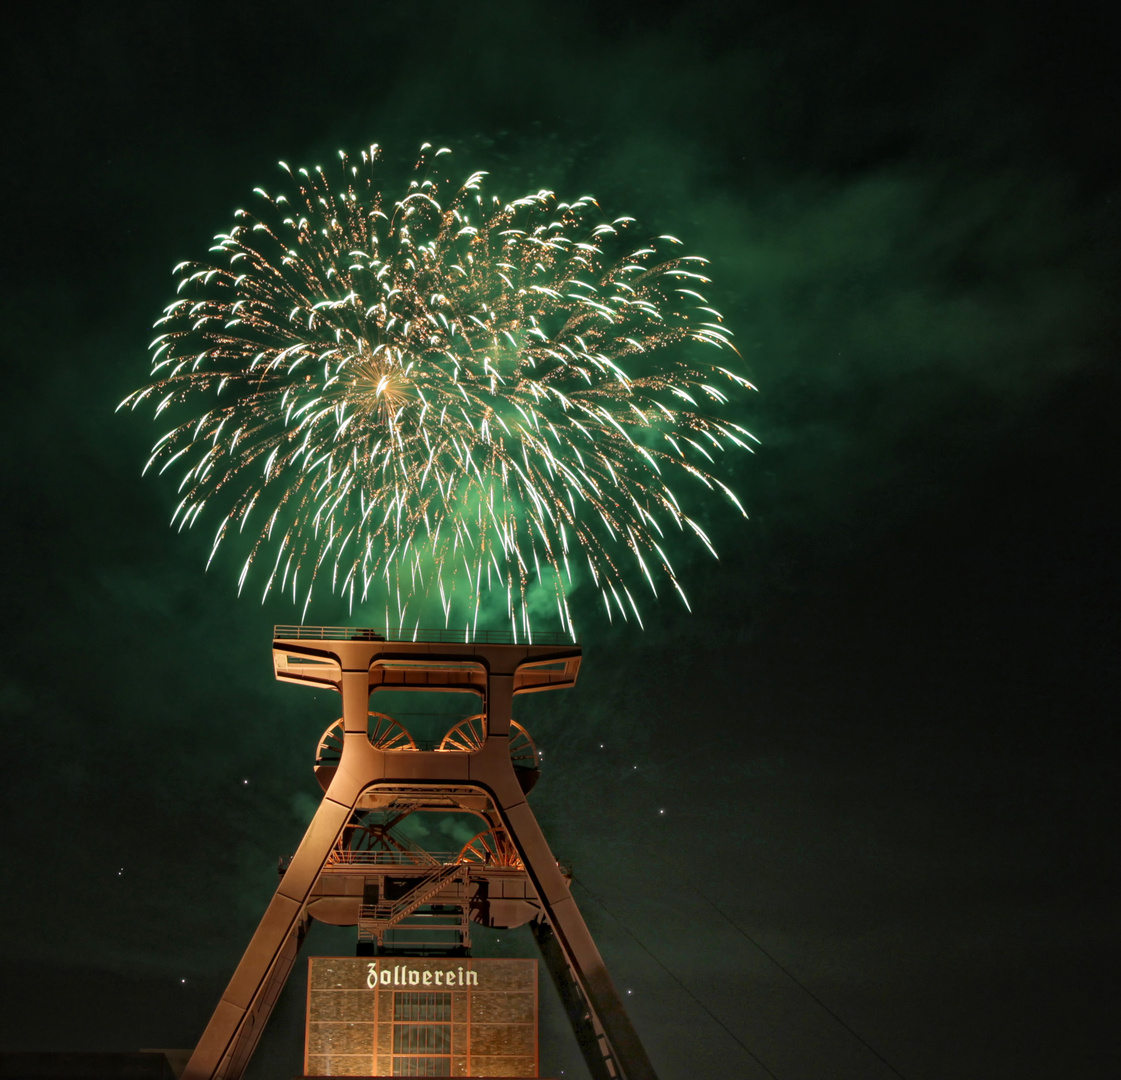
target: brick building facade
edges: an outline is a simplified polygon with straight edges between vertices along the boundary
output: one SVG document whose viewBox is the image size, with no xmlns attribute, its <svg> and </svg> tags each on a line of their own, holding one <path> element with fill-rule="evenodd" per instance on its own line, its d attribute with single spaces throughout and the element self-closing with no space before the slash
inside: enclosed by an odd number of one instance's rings
<svg viewBox="0 0 1121 1080">
<path fill-rule="evenodd" d="M 445 959 L 414 957 L 345 958 L 315 957 L 309 963 L 305 1076 L 401 1076 L 538 1077 L 538 998 L 537 961 L 524 959 Z"/>
</svg>

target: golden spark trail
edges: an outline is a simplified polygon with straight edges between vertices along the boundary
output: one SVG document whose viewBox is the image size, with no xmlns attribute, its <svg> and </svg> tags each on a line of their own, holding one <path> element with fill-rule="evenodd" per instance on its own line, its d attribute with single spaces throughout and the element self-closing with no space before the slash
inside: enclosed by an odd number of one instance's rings
<svg viewBox="0 0 1121 1080">
<path fill-rule="evenodd" d="M 633 218 L 603 222 L 590 196 L 566 204 L 545 190 L 505 204 L 482 193 L 483 172 L 457 187 L 435 174 L 428 145 L 402 198 L 390 203 L 375 182 L 376 145 L 353 162 L 340 153 L 342 184 L 329 184 L 322 169 L 285 169 L 295 194 L 274 196 L 256 188 L 265 208 L 260 217 L 238 210 L 232 230 L 215 238 L 213 263 L 180 263 L 178 295 L 156 324 L 151 383 L 129 395 L 121 408 L 148 401 L 174 424 L 153 446 L 148 467 L 183 469 L 175 518 L 181 528 L 194 525 L 207 501 L 225 511 L 209 558 L 231 532 L 260 529 L 238 579 L 241 591 L 255 562 L 270 566 L 262 591 L 287 590 L 306 610 L 317 582 L 362 603 L 375 593 L 405 621 L 412 602 L 438 593 L 447 623 L 457 600 L 474 626 L 486 594 L 501 595 L 514 632 L 528 633 L 530 589 L 552 590 L 564 629 L 575 635 L 566 594 L 574 586 L 569 551 L 582 550 L 608 613 L 639 616 L 627 579 L 641 580 L 656 593 L 659 576 L 686 597 L 659 543 L 669 523 L 692 532 L 712 551 L 708 536 L 682 510 L 669 484 L 684 473 L 743 509 L 732 490 L 709 471 L 723 449 L 749 449 L 750 432 L 717 412 L 750 383 L 729 368 L 701 360 L 698 352 L 732 349 L 729 332 L 702 294 L 704 258 L 667 251 L 681 242 L 666 235 L 620 257 L 611 255 Z"/>
</svg>

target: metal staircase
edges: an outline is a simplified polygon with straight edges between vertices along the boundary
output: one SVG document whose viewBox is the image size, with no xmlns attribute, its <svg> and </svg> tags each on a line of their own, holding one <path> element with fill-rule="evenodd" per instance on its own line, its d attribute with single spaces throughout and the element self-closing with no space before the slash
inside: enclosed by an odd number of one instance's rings
<svg viewBox="0 0 1121 1080">
<path fill-rule="evenodd" d="M 464 948 L 469 946 L 468 896 L 466 886 L 469 869 L 464 863 L 438 864 L 418 879 L 415 885 L 403 896 L 390 901 L 381 896 L 375 904 L 362 904 L 358 925 L 358 941 L 379 946 L 421 951 L 428 949 Z M 434 910 L 418 910 L 426 905 Z M 435 905 L 428 903 L 437 898 Z"/>
</svg>

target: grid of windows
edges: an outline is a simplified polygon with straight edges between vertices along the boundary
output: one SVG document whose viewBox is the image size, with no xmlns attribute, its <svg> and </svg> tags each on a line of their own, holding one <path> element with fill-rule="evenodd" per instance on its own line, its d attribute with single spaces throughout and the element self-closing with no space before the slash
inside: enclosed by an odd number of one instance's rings
<svg viewBox="0 0 1121 1080">
<path fill-rule="evenodd" d="M 447 1077 L 451 1075 L 451 993 L 398 992 L 394 994 L 393 1076 Z"/>
<path fill-rule="evenodd" d="M 452 995 L 448 993 L 437 993 L 397 992 L 394 996 L 394 1020 L 398 1022 L 403 1021 L 427 1021 L 450 1022 Z"/>
<path fill-rule="evenodd" d="M 393 1076 L 438 1077 L 451 1077 L 451 1057 L 393 1057 Z"/>
<path fill-rule="evenodd" d="M 304 1073 L 308 1076 L 352 1080 L 366 1076 L 401 1077 L 445 1077 L 475 1075 L 536 1076 L 538 1071 L 537 964 L 531 960 L 391 956 L 383 958 L 353 957 L 313 957 L 310 961 Z"/>
<path fill-rule="evenodd" d="M 393 1048 L 394 1054 L 449 1054 L 451 1049 L 451 1024 L 394 1024 Z"/>
</svg>

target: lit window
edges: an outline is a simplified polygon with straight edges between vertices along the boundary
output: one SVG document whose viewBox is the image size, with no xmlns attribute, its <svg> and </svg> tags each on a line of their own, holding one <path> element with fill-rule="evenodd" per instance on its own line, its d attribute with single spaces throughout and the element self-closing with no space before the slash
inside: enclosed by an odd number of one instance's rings
<svg viewBox="0 0 1121 1080">
<path fill-rule="evenodd" d="M 399 992 L 394 994 L 393 1076 L 444 1077 L 451 1075 L 451 993 L 425 993 Z"/>
</svg>

